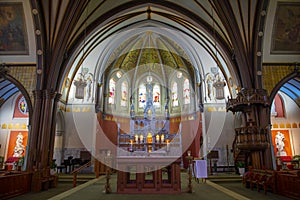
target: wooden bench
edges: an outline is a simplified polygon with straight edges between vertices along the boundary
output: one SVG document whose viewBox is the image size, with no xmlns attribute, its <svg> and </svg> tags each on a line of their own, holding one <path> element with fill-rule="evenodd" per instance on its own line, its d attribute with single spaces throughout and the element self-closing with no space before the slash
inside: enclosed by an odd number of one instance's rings
<svg viewBox="0 0 300 200">
<path fill-rule="evenodd" d="M 256 187 L 258 192 L 259 192 L 261 188 L 263 189 L 265 194 L 267 194 L 267 190 L 270 189 L 275 193 L 276 191 L 276 185 L 275 178 L 276 172 L 273 170 L 272 170 L 253 169 L 244 174 L 243 179 L 243 183 L 245 187 L 250 187 L 251 189 L 251 190 L 255 187 Z"/>
</svg>

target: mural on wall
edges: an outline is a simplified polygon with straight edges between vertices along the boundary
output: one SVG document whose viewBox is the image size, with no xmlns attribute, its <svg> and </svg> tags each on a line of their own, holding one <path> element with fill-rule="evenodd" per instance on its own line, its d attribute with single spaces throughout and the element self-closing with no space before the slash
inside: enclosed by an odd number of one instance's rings
<svg viewBox="0 0 300 200">
<path fill-rule="evenodd" d="M 25 20 L 23 7 L 22 3 L 18 2 L 9 2 L 4 3 L 0 3 L 0 55 L 19 54 L 28 54 L 28 50 L 27 33 L 25 24 Z"/>
<path fill-rule="evenodd" d="M 287 130 L 272 130 L 272 141 L 273 143 L 275 156 L 292 156 L 291 144 L 290 142 L 289 131 Z"/>
<path fill-rule="evenodd" d="M 89 72 L 89 69 L 87 68 L 83 68 L 81 72 L 76 75 L 76 79 L 73 82 L 74 87 L 75 85 L 75 93 L 73 101 L 76 102 L 76 101 L 83 102 L 93 102 L 92 89 L 93 91 L 93 74 Z"/>
<path fill-rule="evenodd" d="M 26 131 L 11 131 L 10 136 L 8 149 L 7 153 L 7 157 L 20 157 L 25 156 L 25 152 L 28 138 L 28 132 Z"/>
<path fill-rule="evenodd" d="M 207 73 L 206 72 L 205 78 L 206 90 L 205 101 L 208 102 L 212 101 L 221 100 L 225 99 L 224 86 L 225 88 L 226 84 L 224 80 L 221 76 L 217 67 L 211 67 L 211 72 Z"/>
<path fill-rule="evenodd" d="M 292 3 L 280 2 L 277 4 L 276 17 L 274 23 L 273 34 L 271 46 L 271 53 L 300 53 L 300 14 L 299 16 L 300 10 L 300 3 Z"/>
</svg>

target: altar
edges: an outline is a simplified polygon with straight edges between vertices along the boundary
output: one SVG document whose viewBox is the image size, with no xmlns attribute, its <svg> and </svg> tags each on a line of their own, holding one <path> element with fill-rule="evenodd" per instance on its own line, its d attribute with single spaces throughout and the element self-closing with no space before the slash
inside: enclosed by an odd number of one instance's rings
<svg viewBox="0 0 300 200">
<path fill-rule="evenodd" d="M 135 194 L 140 193 L 148 194 L 153 193 L 165 194 L 176 193 L 181 193 L 180 165 L 180 160 L 173 157 L 153 157 L 151 155 L 143 157 L 131 156 L 119 157 L 117 160 L 118 169 L 117 176 L 117 193 Z"/>
<path fill-rule="evenodd" d="M 146 93 L 145 103 L 142 105 L 137 105 L 141 112 L 138 116 L 134 111 L 135 105 L 131 104 L 130 123 L 130 130 L 127 132 L 122 132 L 118 125 L 117 153 L 116 156 L 117 182 L 117 193 L 137 194 L 138 193 L 161 193 L 159 194 L 181 193 L 180 167 L 182 152 L 181 129 L 181 125 L 179 125 L 178 130 L 173 129 L 170 133 L 170 127 L 169 110 L 167 106 L 165 106 L 165 110 L 158 115 L 156 115 L 156 109 L 160 110 L 159 107 L 155 107 L 153 99 L 153 89 L 152 78 L 149 76 L 145 85 Z"/>
</svg>

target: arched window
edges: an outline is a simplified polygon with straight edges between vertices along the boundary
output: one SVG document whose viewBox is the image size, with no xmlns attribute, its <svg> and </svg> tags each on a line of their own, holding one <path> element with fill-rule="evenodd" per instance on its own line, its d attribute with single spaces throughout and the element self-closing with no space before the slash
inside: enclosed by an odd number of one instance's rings
<svg viewBox="0 0 300 200">
<path fill-rule="evenodd" d="M 179 105 L 178 98 L 178 89 L 177 82 L 174 82 L 172 85 L 172 92 L 171 90 L 172 94 L 172 106 L 175 107 Z"/>
<path fill-rule="evenodd" d="M 146 104 L 146 88 L 145 84 L 141 84 L 139 87 L 139 94 L 138 92 L 139 98 L 139 108 L 143 108 Z"/>
<path fill-rule="evenodd" d="M 153 105 L 157 107 L 160 107 L 160 86 L 157 84 L 155 84 L 153 88 Z"/>
<path fill-rule="evenodd" d="M 127 106 L 128 96 L 128 83 L 125 81 L 123 81 L 121 87 L 121 93 L 122 91 L 121 96 L 121 106 L 125 106 L 123 107 Z"/>
<path fill-rule="evenodd" d="M 189 104 L 190 102 L 190 93 L 189 80 L 187 79 L 184 80 L 183 88 L 183 92 L 184 104 Z"/>
<path fill-rule="evenodd" d="M 115 104 L 115 90 L 116 82 L 111 78 L 109 82 L 109 96 L 108 103 L 111 104 Z"/>
</svg>

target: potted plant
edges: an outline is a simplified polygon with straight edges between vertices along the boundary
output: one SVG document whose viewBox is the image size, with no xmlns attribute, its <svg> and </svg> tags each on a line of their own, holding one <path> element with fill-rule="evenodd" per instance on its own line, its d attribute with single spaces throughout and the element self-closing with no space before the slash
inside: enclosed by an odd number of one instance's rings
<svg viewBox="0 0 300 200">
<path fill-rule="evenodd" d="M 50 174 L 53 175 L 56 173 L 57 164 L 56 163 L 56 159 L 53 159 L 50 165 Z"/>
<path fill-rule="evenodd" d="M 18 166 L 17 167 L 18 171 L 21 171 L 21 169 L 24 164 L 24 156 L 20 157 L 18 160 L 18 165 L 17 163 Z"/>
<path fill-rule="evenodd" d="M 237 165 L 239 172 L 240 176 L 243 176 L 245 172 L 245 166 L 244 162 L 239 161 L 238 163 L 237 161 Z"/>
</svg>

